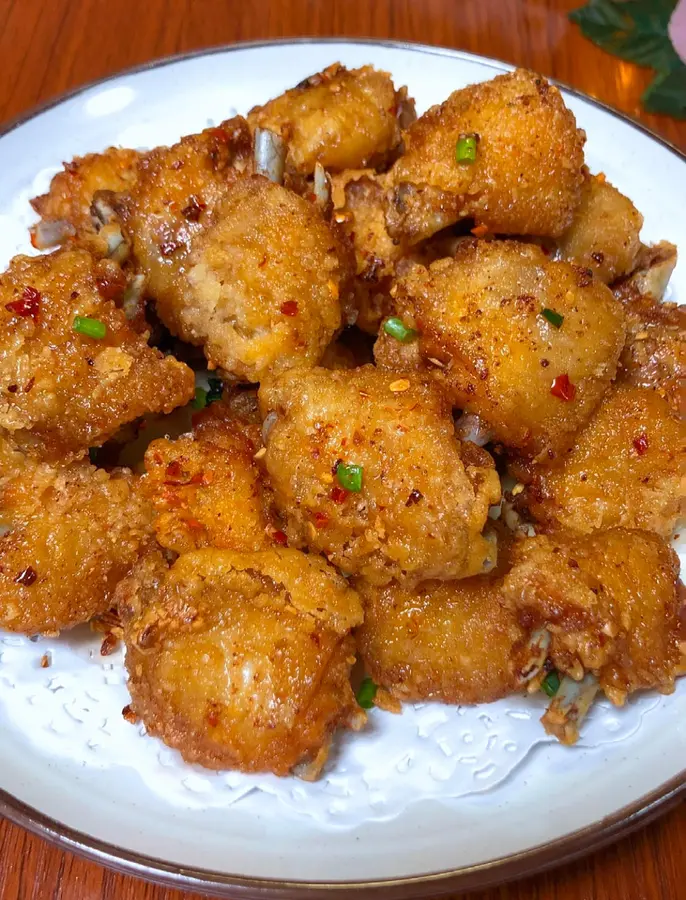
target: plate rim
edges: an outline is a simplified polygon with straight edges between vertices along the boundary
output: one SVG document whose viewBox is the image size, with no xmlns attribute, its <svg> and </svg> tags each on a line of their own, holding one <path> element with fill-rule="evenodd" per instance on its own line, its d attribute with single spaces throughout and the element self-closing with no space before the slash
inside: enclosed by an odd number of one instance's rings
<svg viewBox="0 0 686 900">
<path fill-rule="evenodd" d="M 686 792 L 686 771 L 685 767 L 678 775 L 609 816 L 557 839 L 520 852 L 475 865 L 403 878 L 337 882 L 303 881 L 240 876 L 191 866 L 178 866 L 158 858 L 133 852 L 70 827 L 46 815 L 0 788 L 0 815 L 57 847 L 122 873 L 173 888 L 199 891 L 217 897 L 239 896 L 243 898 L 296 898 L 305 895 L 312 900 L 330 895 L 332 891 L 340 895 L 368 896 L 403 899 L 489 888 L 505 882 L 530 876 L 567 863 L 608 845 L 652 821 L 679 803 Z M 485 63 L 502 71 L 510 71 L 515 65 L 502 60 L 454 48 L 388 39 L 309 36 L 236 42 L 157 58 L 119 71 L 68 90 L 12 118 L 0 128 L 0 139 L 41 114 L 89 90 L 118 79 L 200 57 L 224 54 L 240 50 L 306 44 L 340 44 L 373 46 Z M 643 133 L 686 163 L 686 152 L 632 116 L 554 78 L 548 79 L 570 94 L 600 109 Z"/>
</svg>

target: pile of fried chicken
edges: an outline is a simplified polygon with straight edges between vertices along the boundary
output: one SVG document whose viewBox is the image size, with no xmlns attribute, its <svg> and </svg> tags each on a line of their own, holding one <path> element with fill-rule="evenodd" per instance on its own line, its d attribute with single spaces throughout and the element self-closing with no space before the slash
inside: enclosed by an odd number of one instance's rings
<svg viewBox="0 0 686 900">
<path fill-rule="evenodd" d="M 41 255 L 16 257 L 0 279 L 0 494 L 0 628 L 49 636 L 89 621 L 119 621 L 132 699 L 125 716 L 202 766 L 317 777 L 337 728 L 361 729 L 371 705 L 398 712 L 402 702 L 486 703 L 519 692 L 544 691 L 553 699 L 542 720 L 547 731 L 571 745 L 598 691 L 619 706 L 636 690 L 671 692 L 686 663 L 678 558 L 669 543 L 685 504 L 686 312 L 662 298 L 677 256 L 675 246 L 641 244 L 642 214 L 602 175 L 584 166 L 584 135 L 555 85 L 523 69 L 457 91 L 417 119 L 407 91 L 370 66 L 350 71 L 337 63 L 262 106 L 149 153 L 115 148 L 69 161 L 32 205 L 40 217 L 30 236 Z"/>
</svg>

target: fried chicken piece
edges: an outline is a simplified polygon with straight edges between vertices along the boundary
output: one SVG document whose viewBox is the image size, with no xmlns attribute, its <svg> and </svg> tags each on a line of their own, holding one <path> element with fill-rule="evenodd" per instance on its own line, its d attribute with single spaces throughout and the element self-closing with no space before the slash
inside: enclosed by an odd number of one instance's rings
<svg viewBox="0 0 686 900">
<path fill-rule="evenodd" d="M 265 128 L 280 135 L 288 144 L 287 168 L 302 175 L 311 175 L 317 162 L 332 171 L 381 166 L 392 159 L 401 142 L 401 129 L 414 119 L 414 103 L 408 98 L 406 87 L 396 91 L 389 74 L 367 66 L 351 71 L 336 62 L 323 71 L 306 79 L 296 87 L 273 99 L 263 106 L 253 108 L 247 116 L 252 128 Z"/>
<path fill-rule="evenodd" d="M 438 259 L 453 255 L 460 238 L 449 232 L 442 232 L 412 247 L 407 247 L 404 242 L 391 237 L 386 228 L 385 215 L 385 176 L 362 171 L 343 172 L 334 178 L 336 185 L 335 194 L 340 202 L 340 208 L 335 211 L 334 218 L 354 248 L 356 268 L 355 289 L 356 326 L 367 333 L 375 336 L 384 317 L 390 314 L 393 304 L 390 292 L 394 278 L 412 261 L 427 265 Z"/>
<path fill-rule="evenodd" d="M 24 447 L 40 445 L 47 458 L 81 454 L 91 447 L 100 445 L 121 427 L 147 412 L 170 412 L 194 396 L 194 372 L 171 357 L 164 357 L 130 327 L 123 312 L 102 295 L 101 269 L 90 254 L 80 250 L 60 250 L 42 257 L 15 257 L 0 282 L 0 321 L 2 329 L 0 360 L 0 424 Z M 93 338 L 74 330 L 75 316 L 96 320 L 107 328 L 103 338 Z"/>
<path fill-rule="evenodd" d="M 374 351 L 377 363 L 386 367 L 413 367 L 419 360 L 433 371 L 457 408 L 476 414 L 489 425 L 494 438 L 526 457 L 559 453 L 592 413 L 614 377 L 625 334 L 624 314 L 607 287 L 593 279 L 590 273 L 563 262 L 551 262 L 538 246 L 510 241 L 462 241 L 453 259 L 440 260 L 427 268 L 415 266 L 395 284 L 395 307 L 406 326 L 421 332 L 415 341 L 399 348 L 396 339 L 382 331 Z M 557 328 L 544 314 L 564 317 Z"/>
<path fill-rule="evenodd" d="M 344 207 L 334 213 L 335 218 L 349 238 L 354 249 L 356 268 L 355 293 L 355 305 L 358 313 L 355 324 L 365 332 L 375 334 L 381 321 L 391 305 L 390 290 L 397 263 L 403 255 L 402 243 L 391 238 L 386 229 L 384 206 L 384 189 L 382 177 L 363 176 L 347 181 L 344 188 Z"/>
<path fill-rule="evenodd" d="M 180 751 L 185 760 L 214 769 L 231 768 L 287 775 L 296 765 L 307 764 L 315 777 L 325 760 L 334 730 L 340 727 L 360 728 L 366 718 L 355 702 L 349 678 L 356 648 L 349 630 L 363 620 L 359 597 L 325 561 L 286 548 L 246 554 L 205 549 L 182 555 L 170 569 L 160 555 L 151 555 L 117 591 L 127 647 L 126 660 L 133 711 L 142 719 L 148 732 Z"/>
<path fill-rule="evenodd" d="M 141 165 L 136 189 L 122 207 L 122 216 L 133 243 L 136 260 L 147 277 L 149 293 L 156 299 L 158 316 L 172 333 L 188 342 L 203 347 L 211 368 L 218 367 L 236 381 L 257 382 L 269 371 L 317 363 L 342 322 L 341 305 L 347 303 L 349 268 L 347 253 L 315 206 L 291 191 L 258 175 L 248 176 L 252 163 L 251 139 L 244 119 L 237 119 L 197 135 L 188 136 L 172 148 L 159 148 L 148 155 Z"/>
<path fill-rule="evenodd" d="M 670 302 L 660 302 L 676 260 L 676 248 L 665 242 L 652 248 L 644 248 L 638 270 L 614 288 L 615 295 L 623 304 L 627 318 L 628 330 L 626 343 L 620 359 L 619 378 L 626 383 L 653 389 L 665 398 L 680 419 L 686 419 L 686 308 Z"/>
<path fill-rule="evenodd" d="M 102 257 L 115 253 L 121 244 L 121 233 L 104 210 L 108 207 L 107 198 L 109 194 L 129 191 L 136 182 L 137 164 L 142 155 L 138 151 L 111 147 L 100 153 L 91 153 L 64 164 L 64 169 L 52 178 L 48 192 L 31 200 L 31 205 L 42 219 L 32 230 L 32 243 L 39 249 L 75 242 Z"/>
<path fill-rule="evenodd" d="M 13 632 L 36 633 L 55 633 L 72 627 L 106 611 L 110 607 L 115 586 L 128 573 L 152 538 L 151 510 L 138 492 L 135 481 L 127 470 L 104 471 L 82 461 L 61 467 L 37 462 L 14 450 L 6 438 L 0 438 L 0 518 L 5 532 L 0 538 L 0 627 Z"/>
<path fill-rule="evenodd" d="M 641 247 L 640 234 L 644 219 L 630 199 L 622 194 L 602 176 L 589 176 L 584 183 L 580 204 L 575 213 L 572 224 L 557 243 L 561 257 L 577 265 L 590 268 L 598 279 L 608 284 L 634 270 Z"/>
<path fill-rule="evenodd" d="M 686 426 L 674 416 L 665 400 L 653 390 L 618 384 L 610 390 L 586 426 L 577 437 L 574 446 L 558 465 L 550 467 L 530 466 L 531 482 L 516 499 L 516 506 L 547 526 L 585 532 L 616 527 L 653 531 L 667 538 L 671 535 L 677 520 L 686 510 Z"/>
<path fill-rule="evenodd" d="M 484 571 L 493 561 L 495 545 L 482 534 L 490 505 L 498 501 L 501 487 L 491 458 L 484 450 L 456 441 L 449 406 L 436 388 L 413 375 L 403 379 L 367 366 L 356 370 L 293 370 L 261 386 L 258 396 L 265 423 L 267 453 L 264 459 L 274 491 L 276 505 L 287 523 L 284 529 L 293 545 L 321 553 L 344 572 L 359 574 L 374 584 L 384 584 L 394 578 L 417 582 L 421 579 L 462 577 Z M 361 483 L 358 491 L 345 489 L 345 473 L 350 465 L 360 467 Z"/>
<path fill-rule="evenodd" d="M 679 659 L 679 559 L 662 538 L 648 532 L 616 528 L 587 535 L 560 533 L 526 539 L 514 545 L 512 567 L 503 584 L 503 596 L 517 611 L 520 623 L 526 630 L 544 629 L 549 637 L 548 656 L 555 668 L 578 681 L 587 673 L 595 674 L 602 689 L 614 704 L 622 706 L 628 694 L 640 689 L 655 689 L 663 693 L 672 693 Z"/>
<path fill-rule="evenodd" d="M 566 108 L 559 90 L 539 75 L 521 69 L 454 92 L 445 102 L 428 110 L 403 135 L 405 151 L 391 169 L 387 219 L 390 235 L 416 243 L 464 217 L 474 217 L 477 226 L 482 226 L 495 233 L 560 237 L 570 225 L 582 195 L 585 133 L 576 128 L 574 115 Z M 476 154 L 474 161 L 459 161 L 456 147 L 461 138 L 475 138 Z"/>
<path fill-rule="evenodd" d="M 192 432 L 174 440 L 160 439 L 152 442 L 145 455 L 146 474 L 142 482 L 142 488 L 156 510 L 155 532 L 160 545 L 179 554 L 207 546 L 238 551 L 253 551 L 271 546 L 276 529 L 272 521 L 268 488 L 255 456 L 262 445 L 260 425 L 243 423 L 231 413 L 229 405 L 223 402 L 215 402 L 197 417 Z"/>
<path fill-rule="evenodd" d="M 508 567 L 509 539 L 499 540 L 497 567 L 490 573 L 453 581 L 425 581 L 413 588 L 393 583 L 380 587 L 369 585 L 360 580 L 355 585 L 362 599 L 365 613 L 364 623 L 357 631 L 357 642 L 367 670 L 375 683 L 402 701 L 416 702 L 434 700 L 452 704 L 468 704 L 492 702 L 513 692 L 518 686 L 515 649 L 524 641 L 525 633 L 518 623 L 514 611 L 503 603 L 501 591 L 503 577 Z"/>
</svg>

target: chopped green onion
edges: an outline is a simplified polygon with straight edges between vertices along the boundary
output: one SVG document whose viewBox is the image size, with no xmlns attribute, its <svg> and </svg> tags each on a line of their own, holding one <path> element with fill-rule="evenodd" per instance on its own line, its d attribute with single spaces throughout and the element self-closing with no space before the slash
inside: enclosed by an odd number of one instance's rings
<svg viewBox="0 0 686 900">
<path fill-rule="evenodd" d="M 456 162 L 461 163 L 472 164 L 476 161 L 478 137 L 476 134 L 467 134 L 465 135 L 460 135 L 456 145 Z"/>
<path fill-rule="evenodd" d="M 374 699 L 378 689 L 378 687 L 370 677 L 365 677 L 362 681 L 356 695 L 357 703 L 364 709 L 368 709 L 372 708 Z"/>
<path fill-rule="evenodd" d="M 383 326 L 385 333 L 403 343 L 408 343 L 417 337 L 418 332 L 412 329 L 407 327 L 401 319 L 397 317 L 391 317 L 385 321 Z"/>
<path fill-rule="evenodd" d="M 208 393 L 205 389 L 201 387 L 197 387 L 195 392 L 195 396 L 192 403 L 193 408 L 198 410 L 202 409 L 207 406 L 208 400 Z"/>
<path fill-rule="evenodd" d="M 541 311 L 541 315 L 551 324 L 558 329 L 562 326 L 564 319 L 563 315 L 549 308 L 545 308 Z"/>
<path fill-rule="evenodd" d="M 541 684 L 541 690 L 545 692 L 551 698 L 557 694 L 560 686 L 560 676 L 556 670 L 552 670 L 546 677 Z"/>
<path fill-rule="evenodd" d="M 106 324 L 98 319 L 76 315 L 73 321 L 73 330 L 85 336 L 95 339 L 103 339 L 107 332 L 107 328 Z"/>
<path fill-rule="evenodd" d="M 223 382 L 219 379 L 210 377 L 208 379 L 207 404 L 209 404 L 217 400 L 221 399 L 223 391 Z"/>
<path fill-rule="evenodd" d="M 359 493 L 362 488 L 363 466 L 353 464 L 347 465 L 340 463 L 336 469 L 336 474 L 340 485 L 346 490 L 353 493 Z"/>
</svg>

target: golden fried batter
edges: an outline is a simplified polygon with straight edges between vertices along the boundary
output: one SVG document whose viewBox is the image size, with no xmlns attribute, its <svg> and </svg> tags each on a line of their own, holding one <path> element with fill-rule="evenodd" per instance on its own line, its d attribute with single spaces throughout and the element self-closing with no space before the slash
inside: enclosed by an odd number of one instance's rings
<svg viewBox="0 0 686 900">
<path fill-rule="evenodd" d="M 601 281 L 608 283 L 633 271 L 641 248 L 640 235 L 643 218 L 629 198 L 622 194 L 602 176 L 589 176 L 584 184 L 581 202 L 575 213 L 573 222 L 557 243 L 561 257 L 578 265 L 590 268 Z"/>
<path fill-rule="evenodd" d="M 517 498 L 517 505 L 538 520 L 550 526 L 585 532 L 621 526 L 627 528 L 654 531 L 666 538 L 671 535 L 679 515 L 686 511 L 686 425 L 675 418 L 665 400 L 652 390 L 620 384 L 610 390 L 586 426 L 576 438 L 575 445 L 559 464 L 550 468 L 532 466 L 532 482 Z"/>
<path fill-rule="evenodd" d="M 108 223 L 103 221 L 93 203 L 94 197 L 98 192 L 115 193 L 129 191 L 136 182 L 136 167 L 141 154 L 134 150 L 111 147 L 101 153 L 91 153 L 64 164 L 64 169 L 52 178 L 48 192 L 31 200 L 31 204 L 42 220 L 32 232 L 32 241 L 39 249 L 76 241 L 99 255 L 106 256 L 116 240 L 116 229 L 108 228 Z M 108 236 L 111 240 L 108 249 Z"/>
<path fill-rule="evenodd" d="M 387 367 L 410 365 L 419 357 L 435 374 L 457 407 L 475 414 L 488 423 L 497 440 L 527 456 L 559 452 L 579 428 L 587 421 L 614 377 L 625 334 L 623 310 L 606 286 L 594 280 L 587 270 L 580 270 L 567 263 L 550 261 L 538 246 L 510 241 L 462 241 L 453 259 L 434 262 L 428 269 L 416 265 L 396 285 L 395 307 L 406 325 L 421 332 L 417 340 L 400 348 L 394 338 L 382 332 L 374 354 L 378 363 Z M 543 315 L 543 311 L 565 317 L 559 328 Z"/>
<path fill-rule="evenodd" d="M 686 419 L 686 308 L 673 303 L 660 301 L 676 261 L 676 251 L 673 246 L 665 243 L 653 248 L 645 248 L 642 263 L 646 266 L 639 269 L 629 278 L 618 284 L 614 290 L 615 295 L 623 304 L 627 318 L 628 330 L 626 343 L 620 359 L 619 376 L 621 380 L 634 385 L 651 388 L 659 392 L 681 419 Z"/>
<path fill-rule="evenodd" d="M 271 535 L 278 530 L 273 526 L 262 471 L 254 457 L 261 446 L 261 426 L 244 424 L 232 414 L 228 404 L 216 402 L 198 416 L 192 434 L 184 435 L 175 440 L 162 439 L 151 442 L 145 455 L 146 474 L 142 484 L 145 494 L 154 505 L 157 515 L 155 526 L 157 538 L 162 547 L 181 553 L 208 546 L 239 551 L 250 551 L 265 548 L 272 543 Z"/>
<path fill-rule="evenodd" d="M 251 164 L 246 154 L 251 145 L 246 123 L 238 119 L 197 135 L 189 136 L 170 149 L 160 148 L 149 155 L 141 166 L 137 187 L 123 207 L 124 222 L 132 237 L 136 259 L 148 279 L 148 290 L 157 302 L 157 313 L 171 332 L 192 344 L 203 346 L 211 368 L 220 367 L 234 380 L 257 383 L 265 373 L 297 365 L 316 364 L 342 322 L 341 305 L 348 302 L 349 261 L 345 250 L 314 205 L 285 188 L 260 176 L 245 175 Z"/>
<path fill-rule="evenodd" d="M 405 151 L 390 171 L 392 185 L 387 213 L 390 234 L 416 242 L 467 216 L 494 233 L 558 237 L 570 226 L 582 193 L 585 133 L 576 128 L 574 116 L 565 106 L 559 90 L 540 76 L 522 69 L 455 92 L 442 104 L 429 109 L 404 134 Z M 457 160 L 457 141 L 468 136 L 476 138 L 476 158 L 472 163 Z"/>
<path fill-rule="evenodd" d="M 151 510 L 138 493 L 135 482 L 126 470 L 106 472 L 83 461 L 60 467 L 34 461 L 10 450 L 8 442 L 3 437 L 0 441 L 0 501 L 2 526 L 10 529 L 0 537 L 0 627 L 11 631 L 30 633 L 54 633 L 86 621 L 110 608 L 114 587 L 129 571 L 152 536 Z"/>
<path fill-rule="evenodd" d="M 364 719 L 351 690 L 349 676 L 356 646 L 349 630 L 363 620 L 358 595 L 321 559 L 286 549 L 241 554 L 229 551 L 205 549 L 182 555 L 170 569 L 158 555 L 152 555 L 116 591 L 125 629 L 127 667 L 134 712 L 142 719 L 148 732 L 180 751 L 185 760 L 216 769 L 226 768 L 287 774 L 296 764 L 311 762 L 317 770 L 324 761 L 333 732 L 339 727 L 360 727 Z"/>
<path fill-rule="evenodd" d="M 586 535 L 558 534 L 527 539 L 516 544 L 513 550 L 513 566 L 503 583 L 503 594 L 518 612 L 520 624 L 528 629 L 546 628 L 550 636 L 549 656 L 556 668 L 578 680 L 587 671 L 595 674 L 609 699 L 619 706 L 634 690 L 654 688 L 663 693 L 672 692 L 679 658 L 678 558 L 661 537 L 650 533 L 619 528 Z"/>
<path fill-rule="evenodd" d="M 42 257 L 15 257 L 0 281 L 0 324 L 3 332 L 0 341 L 0 425 L 25 447 L 36 441 L 43 442 L 45 454 L 56 458 L 64 454 L 78 454 L 105 441 L 122 425 L 147 412 L 170 412 L 193 397 L 194 379 L 192 371 L 172 357 L 164 357 L 130 327 L 123 312 L 102 295 L 101 269 L 90 254 L 79 250 L 60 250 Z M 74 331 L 74 316 L 96 319 L 107 327 L 102 340 Z"/>
<path fill-rule="evenodd" d="M 367 366 L 356 370 L 294 370 L 260 386 L 259 400 L 265 423 L 267 453 L 264 460 L 272 482 L 277 507 L 286 520 L 289 542 L 322 553 L 341 570 L 364 576 L 370 583 L 383 584 L 394 578 L 411 580 L 460 577 L 483 571 L 493 558 L 493 546 L 482 535 L 489 506 L 499 500 L 500 484 L 490 456 L 479 448 L 456 441 L 449 407 L 437 389 L 414 376 L 402 377 Z M 344 490 L 338 465 L 363 467 L 360 492 Z"/>
<path fill-rule="evenodd" d="M 428 581 L 412 588 L 392 583 L 383 587 L 368 586 L 360 580 L 356 586 L 362 598 L 365 612 L 364 624 L 357 631 L 358 646 L 367 670 L 376 684 L 388 690 L 400 700 L 415 702 L 433 699 L 452 704 L 466 704 L 492 702 L 513 692 L 518 684 L 513 649 L 525 636 L 512 609 L 503 605 L 501 593 L 502 577 L 507 568 L 507 541 L 499 542 L 497 569 L 490 573 L 453 581 Z"/>
<path fill-rule="evenodd" d="M 397 150 L 401 139 L 401 128 L 414 118 L 414 107 L 404 88 L 397 92 L 388 73 L 379 71 L 370 66 L 349 70 L 336 63 L 260 107 L 253 108 L 248 115 L 250 126 L 264 128 L 281 135 L 288 145 L 287 168 L 304 175 L 312 174 L 317 162 L 334 171 L 384 165 Z"/>
</svg>

